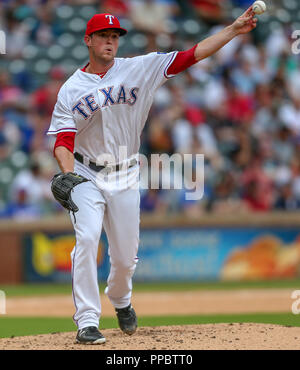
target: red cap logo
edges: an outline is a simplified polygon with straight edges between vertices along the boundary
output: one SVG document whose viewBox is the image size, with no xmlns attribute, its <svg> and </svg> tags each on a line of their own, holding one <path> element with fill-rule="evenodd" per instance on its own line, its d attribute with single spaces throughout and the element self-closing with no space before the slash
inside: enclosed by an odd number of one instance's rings
<svg viewBox="0 0 300 370">
<path fill-rule="evenodd" d="M 110 14 L 102 13 L 104 14 L 96 14 L 87 22 L 87 26 L 85 34 L 90 36 L 93 32 L 106 29 L 115 29 L 119 31 L 121 36 L 125 35 L 128 31 L 125 29 L 120 27 L 120 23 L 117 17 L 114 16 Z"/>
</svg>

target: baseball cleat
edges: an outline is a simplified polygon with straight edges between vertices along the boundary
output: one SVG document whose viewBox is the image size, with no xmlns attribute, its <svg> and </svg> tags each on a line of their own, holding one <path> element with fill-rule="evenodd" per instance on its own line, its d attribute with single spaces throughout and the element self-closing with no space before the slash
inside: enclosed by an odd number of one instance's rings
<svg viewBox="0 0 300 370">
<path fill-rule="evenodd" d="M 122 331 L 127 334 L 130 335 L 134 334 L 137 328 L 137 317 L 135 312 L 133 308 L 130 303 L 130 305 L 126 307 L 121 309 L 115 308 L 117 315 L 119 326 Z"/>
<path fill-rule="evenodd" d="M 76 341 L 77 343 L 86 344 L 100 344 L 105 343 L 106 339 L 105 338 L 100 332 L 97 327 L 86 327 L 77 331 Z"/>
</svg>

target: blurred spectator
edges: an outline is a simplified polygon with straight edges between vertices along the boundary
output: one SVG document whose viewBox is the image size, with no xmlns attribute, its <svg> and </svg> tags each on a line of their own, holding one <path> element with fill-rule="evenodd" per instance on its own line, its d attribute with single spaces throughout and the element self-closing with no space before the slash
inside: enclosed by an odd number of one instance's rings
<svg viewBox="0 0 300 370">
<path fill-rule="evenodd" d="M 300 70 L 298 69 L 297 69 L 293 71 L 288 78 L 288 84 L 289 94 L 295 98 L 296 100 L 300 95 Z"/>
<path fill-rule="evenodd" d="M 253 4 L 253 0 L 231 0 L 234 6 L 235 5 L 241 7 L 248 7 Z"/>
<path fill-rule="evenodd" d="M 278 131 L 276 137 L 274 137 L 273 142 L 273 147 L 274 159 L 279 162 L 277 163 L 284 164 L 289 164 L 294 156 L 295 154 L 294 146 L 292 144 L 292 132 L 287 127 L 283 126 Z"/>
<path fill-rule="evenodd" d="M 269 85 L 265 84 L 260 84 L 256 86 L 255 97 L 254 95 L 256 108 L 251 130 L 254 136 L 258 137 L 265 132 L 273 134 L 277 132 L 281 126 L 280 120 L 278 116 L 278 111 L 279 107 L 275 104 L 272 98 L 271 89 Z"/>
<path fill-rule="evenodd" d="M 224 213 L 239 212 L 243 211 L 243 207 L 236 185 L 237 180 L 232 172 L 221 172 L 218 177 L 215 184 L 214 188 L 208 200 L 206 207 L 207 211 L 211 212 Z"/>
<path fill-rule="evenodd" d="M 158 189 L 149 189 L 149 191 L 144 194 L 145 195 L 141 197 L 141 201 L 140 206 L 142 212 L 147 212 L 154 213 L 156 212 L 162 214 L 160 213 L 165 213 L 165 204 L 162 199 L 162 191 Z"/>
<path fill-rule="evenodd" d="M 270 62 L 268 56 L 264 47 L 259 47 L 258 50 L 258 58 L 257 63 L 252 64 L 252 68 L 254 71 L 256 82 L 259 84 L 265 85 L 269 84 L 272 78 L 274 73 L 274 69 Z"/>
<path fill-rule="evenodd" d="M 251 95 L 255 92 L 256 85 L 258 82 L 256 74 L 255 69 L 252 69 L 252 67 L 251 63 L 247 60 L 243 60 L 240 66 L 240 67 L 234 69 L 232 73 L 232 80 L 236 87 L 242 94 Z"/>
<path fill-rule="evenodd" d="M 22 90 L 18 87 L 12 84 L 10 74 L 6 71 L 2 71 L 0 68 L 0 108 L 4 110 L 7 108 L 11 107 L 15 107 L 19 105 L 22 101 L 24 96 Z"/>
<path fill-rule="evenodd" d="M 53 67 L 49 73 L 49 81 L 45 85 L 41 87 L 32 94 L 32 107 L 36 112 L 49 118 L 51 117 L 57 98 L 57 95 L 61 87 L 65 80 L 66 76 L 64 70 L 60 67 Z"/>
<path fill-rule="evenodd" d="M 189 0 L 193 6 L 197 15 L 201 18 L 210 23 L 211 24 L 218 23 L 223 20 L 224 15 L 222 5 L 222 0 Z"/>
<path fill-rule="evenodd" d="M 300 96 L 294 96 L 296 97 L 291 97 L 290 101 L 286 101 L 282 106 L 279 112 L 279 116 L 282 122 L 292 131 L 294 135 L 299 136 L 300 134 Z"/>
<path fill-rule="evenodd" d="M 103 0 L 100 4 L 100 11 L 98 12 L 108 13 L 112 14 L 116 16 L 120 19 L 129 17 L 130 7 L 130 0 Z"/>
<path fill-rule="evenodd" d="M 52 199 L 51 191 L 50 190 L 48 180 L 44 178 L 40 165 L 37 163 L 32 163 L 29 169 L 22 170 L 15 178 L 12 184 L 11 191 L 11 198 L 14 202 L 16 200 L 20 190 L 25 190 L 27 203 L 32 205 L 41 206 L 43 202 L 48 199 Z"/>
<path fill-rule="evenodd" d="M 168 32 L 167 21 L 173 16 L 177 9 L 175 1 L 151 0 L 131 0 L 130 15 L 134 28 L 138 30 L 143 32 L 157 35 Z"/>
<path fill-rule="evenodd" d="M 42 215 L 41 209 L 36 204 L 32 204 L 28 202 L 28 195 L 25 189 L 19 189 L 16 194 L 15 201 L 9 202 L 5 210 L 0 213 L 0 218 L 10 218 L 24 222 L 25 221 L 35 220 L 41 217 Z"/>
<path fill-rule="evenodd" d="M 189 121 L 183 118 L 178 118 L 174 123 L 172 130 L 172 139 L 174 143 L 174 151 L 178 153 L 187 153 L 189 152 L 192 145 L 193 139 L 193 131 L 192 126 L 191 126 Z"/>
<path fill-rule="evenodd" d="M 9 58 L 22 58 L 22 53 L 25 46 L 28 42 L 29 36 L 29 32 L 30 30 L 27 24 L 16 18 L 15 13 L 11 10 L 7 10 L 5 18 L 4 29 L 6 36 L 6 56 Z"/>
<path fill-rule="evenodd" d="M 22 221 L 37 219 L 48 214 L 53 212 L 56 207 L 53 203 L 53 198 L 50 189 L 49 182 L 49 178 L 45 178 L 40 166 L 36 163 L 32 163 L 29 169 L 27 169 L 20 171 L 13 181 L 9 197 L 9 200 L 6 206 L 1 212 L 0 217 L 8 217 Z"/>
<path fill-rule="evenodd" d="M 10 149 L 5 132 L 5 125 L 6 123 L 4 117 L 0 115 L 0 161 L 4 161 L 9 155 L 10 153 Z"/>
<path fill-rule="evenodd" d="M 253 118 L 254 114 L 254 101 L 252 96 L 239 91 L 238 87 L 235 85 L 228 85 L 227 96 L 227 100 L 226 102 L 228 118 L 233 124 L 250 124 Z"/>
<path fill-rule="evenodd" d="M 295 199 L 292 189 L 292 187 L 291 183 L 288 183 L 279 188 L 279 193 L 277 197 L 276 201 L 274 205 L 274 209 L 284 211 L 294 211 L 300 208 L 300 204 L 299 200 Z"/>
<path fill-rule="evenodd" d="M 51 150 L 51 156 L 52 154 L 52 150 L 51 145 L 54 138 L 48 137 L 45 133 L 47 132 L 49 124 L 49 116 L 47 116 L 43 113 L 38 112 L 34 111 L 28 113 L 28 132 L 32 133 L 28 138 L 27 146 L 24 148 L 26 152 L 33 153 L 37 152 L 41 152 L 45 150 Z"/>
<path fill-rule="evenodd" d="M 270 32 L 265 45 L 267 53 L 270 57 L 277 57 L 283 53 L 284 52 L 290 53 L 289 52 L 289 48 L 290 46 L 284 33 L 283 29 L 280 25 Z"/>
<path fill-rule="evenodd" d="M 36 5 L 38 4 L 31 1 L 21 0 L 17 0 L 13 2 L 12 3 L 12 8 L 14 17 L 19 21 L 24 21 L 27 17 L 34 16 L 35 14 L 34 9 L 34 5 Z"/>
<path fill-rule="evenodd" d="M 241 184 L 243 188 L 242 193 L 243 193 L 242 198 L 244 202 L 248 207 L 250 211 L 268 211 L 271 209 L 274 199 L 273 186 L 272 181 L 266 174 L 261 166 L 262 162 L 260 158 L 256 156 L 252 161 L 246 171 L 242 174 L 241 179 Z"/>
<path fill-rule="evenodd" d="M 48 46 L 52 44 L 57 37 L 61 34 L 63 30 L 59 23 L 55 21 L 54 13 L 54 9 L 52 7 L 50 2 L 43 6 L 38 7 L 36 13 L 37 16 L 35 24 L 31 32 L 31 40 L 38 44 L 42 46 Z"/>
<path fill-rule="evenodd" d="M 280 210 L 299 210 L 300 200 L 300 58 L 291 53 L 291 32 L 293 24 L 282 26 L 272 24 L 273 18 L 266 18 L 253 33 L 235 38 L 215 55 L 196 64 L 186 71 L 171 79 L 157 91 L 141 139 L 141 151 L 150 160 L 150 153 L 169 154 L 204 154 L 205 175 L 204 196 L 201 200 L 188 200 L 185 195 L 193 190 L 196 184 L 190 179 L 185 179 L 183 171 L 171 171 L 171 189 L 161 189 L 161 179 L 154 185 L 160 189 L 149 189 L 145 185 L 141 190 L 141 212 L 168 214 L 179 212 L 189 217 L 198 218 L 204 211 L 223 213 Z M 77 32 L 65 28 L 72 15 L 72 5 L 81 13 L 81 5 L 87 12 L 92 9 L 116 14 L 130 31 L 120 49 L 120 58 L 155 51 L 187 50 L 207 35 L 212 34 L 229 24 L 235 7 L 245 8 L 253 3 L 249 0 L 117 0 L 96 2 L 92 0 L 78 0 L 30 1 L 20 0 L 0 2 L 0 20 L 7 37 L 7 54 L 0 57 L 0 153 L 1 169 L 11 169 L 14 177 L 8 184 L 1 184 L 0 217 L 37 217 L 62 211 L 50 193 L 50 180 L 56 164 L 52 154 L 53 139 L 45 136 L 59 90 L 67 76 L 62 66 L 69 68 L 71 48 L 81 47 Z M 50 73 L 35 75 L 31 71 L 31 63 L 40 60 L 40 53 L 47 59 L 47 48 L 58 43 L 64 46 L 65 53 L 55 66 L 49 58 Z M 39 159 L 44 165 L 21 170 L 20 154 L 25 157 L 24 166 Z M 71 57 L 74 65 L 83 66 L 85 61 Z M 286 5 L 280 2 L 272 4 L 274 11 Z M 172 188 L 179 180 L 184 184 L 182 189 Z M 159 164 L 152 163 L 162 176 L 163 170 Z M 6 204 L 7 192 L 11 197 Z M 295 13 L 300 11 L 299 3 Z M 150 169 L 142 168 L 145 173 Z"/>
</svg>

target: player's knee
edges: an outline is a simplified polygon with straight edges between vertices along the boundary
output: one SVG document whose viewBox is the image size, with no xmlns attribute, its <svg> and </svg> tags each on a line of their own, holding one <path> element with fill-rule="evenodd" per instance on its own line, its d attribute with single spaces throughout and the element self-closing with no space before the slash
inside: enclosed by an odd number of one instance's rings
<svg viewBox="0 0 300 370">
<path fill-rule="evenodd" d="M 136 267 L 136 261 L 129 261 L 119 260 L 112 264 L 112 269 L 113 267 L 116 271 L 121 273 L 125 275 L 126 273 L 128 274 L 132 274 L 134 271 Z"/>
<path fill-rule="evenodd" d="M 85 251 L 87 249 L 93 249 L 98 247 L 99 241 L 99 234 L 97 233 L 93 233 L 89 231 L 89 234 L 84 236 L 78 237 L 77 235 L 76 240 L 76 245 L 84 247 Z"/>
</svg>

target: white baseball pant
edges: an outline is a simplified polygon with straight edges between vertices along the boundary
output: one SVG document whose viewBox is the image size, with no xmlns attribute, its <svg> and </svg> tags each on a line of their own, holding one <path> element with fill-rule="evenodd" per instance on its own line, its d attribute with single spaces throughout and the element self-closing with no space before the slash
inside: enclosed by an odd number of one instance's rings
<svg viewBox="0 0 300 370">
<path fill-rule="evenodd" d="M 71 254 L 72 264 L 72 287 L 74 304 L 76 309 L 73 319 L 79 329 L 89 326 L 94 326 L 98 327 L 101 314 L 101 307 L 97 271 L 97 256 L 100 237 L 103 226 L 107 235 L 109 247 L 108 252 L 111 266 L 105 291 L 114 308 L 122 308 L 130 305 L 132 292 L 132 277 L 136 268 L 139 239 L 140 207 L 140 196 L 138 187 L 134 189 L 124 186 L 115 186 L 102 183 L 102 180 L 97 179 L 97 173 L 76 161 L 74 171 L 92 180 L 75 187 L 72 193 L 72 198 L 79 210 L 75 215 L 76 220 L 71 216 L 76 238 L 76 244 Z M 136 164 L 135 168 L 129 168 L 132 174 L 137 173 L 138 169 Z"/>
</svg>

